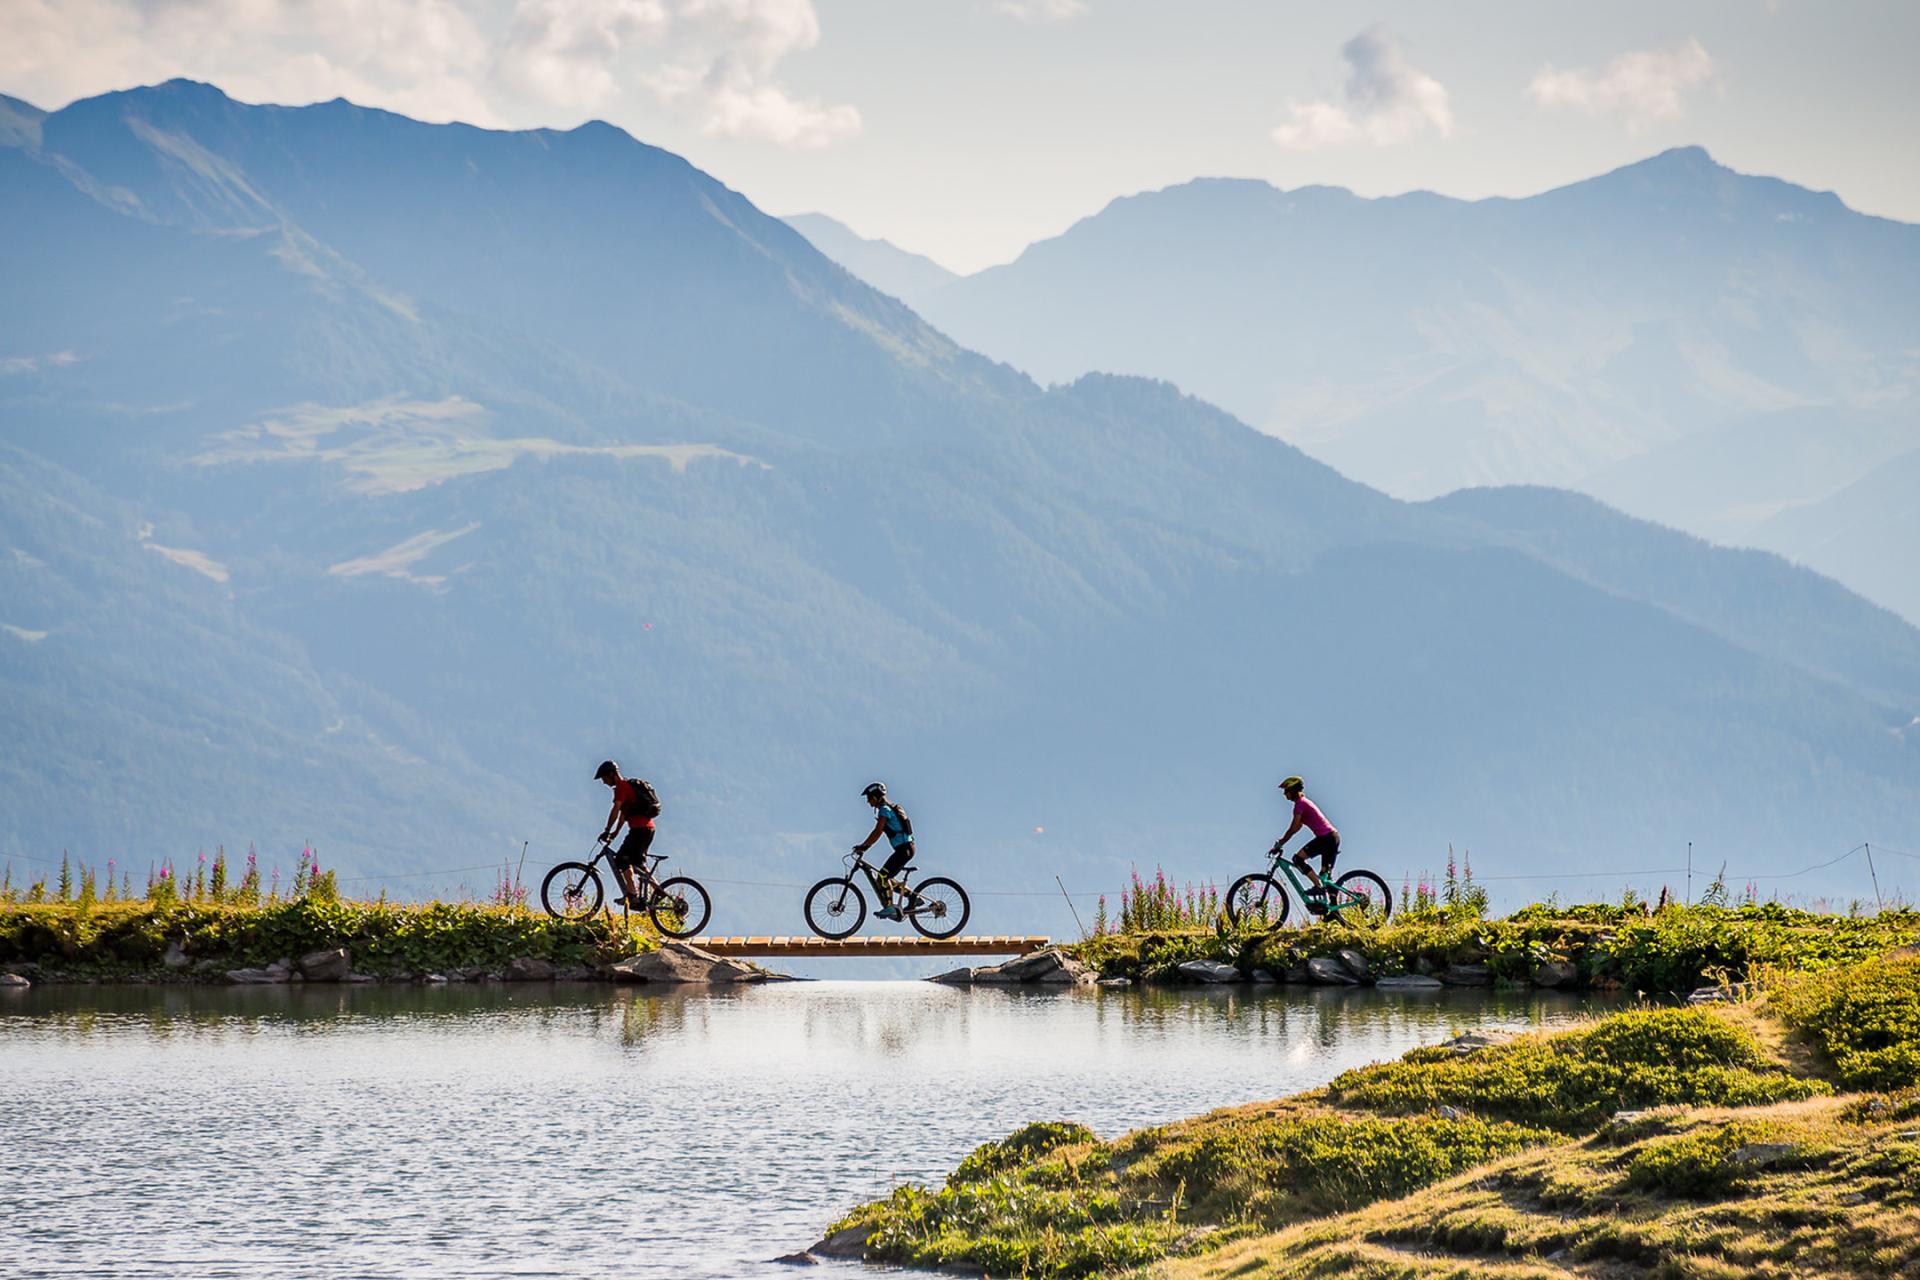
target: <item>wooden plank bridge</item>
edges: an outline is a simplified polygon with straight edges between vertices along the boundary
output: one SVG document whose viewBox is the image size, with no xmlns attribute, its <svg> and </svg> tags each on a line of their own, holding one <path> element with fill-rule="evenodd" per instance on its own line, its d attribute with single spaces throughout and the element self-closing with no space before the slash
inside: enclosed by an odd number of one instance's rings
<svg viewBox="0 0 1920 1280">
<path fill-rule="evenodd" d="M 1046 947 L 1051 939 L 1043 936 L 962 936 L 941 940 L 912 936 L 867 936 L 834 940 L 811 936 L 712 936 L 687 939 L 692 945 L 711 954 L 724 957 L 815 956 L 854 957 L 1023 955 Z"/>
</svg>

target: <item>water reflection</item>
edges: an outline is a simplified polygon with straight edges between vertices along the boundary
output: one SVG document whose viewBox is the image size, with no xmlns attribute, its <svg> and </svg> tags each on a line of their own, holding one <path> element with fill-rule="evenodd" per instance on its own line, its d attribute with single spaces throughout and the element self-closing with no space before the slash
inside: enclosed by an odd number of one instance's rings
<svg viewBox="0 0 1920 1280">
<path fill-rule="evenodd" d="M 803 1245 L 838 1212 L 903 1180 L 935 1181 L 974 1146 L 1034 1118 L 1076 1119 L 1105 1134 L 1319 1085 L 1343 1070 L 1467 1028 L 1540 1026 L 1580 1015 L 1580 998 L 1488 993 L 1401 994 L 1284 988 L 1117 991 L 956 990 L 927 983 L 817 983 L 706 991 L 570 986 L 35 988 L 0 1000 L 0 1188 L 31 1189 L 33 1212 L 0 1217 L 0 1252 L 13 1276 L 446 1275 L 781 1276 L 765 1259 Z"/>
</svg>

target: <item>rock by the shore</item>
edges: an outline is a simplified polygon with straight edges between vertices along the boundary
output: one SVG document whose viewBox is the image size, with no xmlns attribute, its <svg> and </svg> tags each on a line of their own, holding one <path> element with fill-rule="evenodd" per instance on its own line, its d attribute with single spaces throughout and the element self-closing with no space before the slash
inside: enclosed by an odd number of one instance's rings
<svg viewBox="0 0 1920 1280">
<path fill-rule="evenodd" d="M 518 956 L 508 961 L 503 971 L 502 977 L 508 981 L 542 981 L 554 979 L 557 967 L 550 961 L 536 957 Z"/>
<path fill-rule="evenodd" d="M 726 984 L 764 981 L 772 975 L 758 967 L 736 959 L 718 957 L 682 941 L 666 941 L 655 949 L 619 962 L 610 967 L 615 981 L 669 984 Z"/>
<path fill-rule="evenodd" d="M 1365 955 L 1352 948 L 1342 948 L 1336 954 L 1341 964 L 1361 982 L 1366 982 L 1371 976 L 1371 966 Z"/>
<path fill-rule="evenodd" d="M 844 1228 L 828 1235 L 804 1251 L 818 1258 L 857 1259 L 863 1258 L 867 1241 L 875 1229 L 865 1225 Z"/>
<path fill-rule="evenodd" d="M 1577 976 L 1577 971 L 1574 965 L 1565 960 L 1552 959 L 1543 961 L 1534 966 L 1531 979 L 1536 986 L 1549 989 L 1562 987 L 1574 982 Z"/>
<path fill-rule="evenodd" d="M 166 969 L 175 970 L 186 968 L 191 962 L 191 958 L 180 941 L 174 940 L 169 942 L 161 958 L 161 963 Z"/>
<path fill-rule="evenodd" d="M 1235 983 L 1241 981 L 1242 975 L 1236 966 L 1217 961 L 1204 959 L 1195 959 L 1182 962 L 1176 966 L 1176 972 L 1184 979 L 1212 984 Z"/>
<path fill-rule="evenodd" d="M 1439 979 L 1428 976 L 1411 974 L 1378 978 L 1375 982 L 1375 988 L 1382 990 L 1434 990 L 1445 986 Z"/>
<path fill-rule="evenodd" d="M 11 972 L 0 972 L 0 988 L 25 989 L 31 987 L 31 981 L 24 976 Z"/>
<path fill-rule="evenodd" d="M 1279 981 L 1270 970 L 1263 968 L 1256 968 L 1248 975 L 1251 982 L 1258 984 L 1271 984 Z"/>
<path fill-rule="evenodd" d="M 972 985 L 977 970 L 976 966 L 963 966 L 958 968 L 928 977 L 926 981 L 951 985 Z"/>
<path fill-rule="evenodd" d="M 1491 970 L 1485 964 L 1466 964 L 1456 963 L 1448 966 L 1440 975 L 1441 981 L 1448 986 L 1487 986 L 1492 984 Z"/>
<path fill-rule="evenodd" d="M 1469 1031 L 1462 1033 L 1442 1042 L 1436 1047 L 1449 1050 L 1462 1056 L 1487 1048 L 1504 1044 L 1511 1040 L 1513 1036 L 1503 1033 L 1486 1033 Z"/>
<path fill-rule="evenodd" d="M 1047 948 L 1021 956 L 997 966 L 975 969 L 970 980 L 977 984 L 1002 984 L 1092 985 L 1095 975 L 1086 965 L 1055 948 Z"/>
<path fill-rule="evenodd" d="M 293 976 L 291 964 L 285 960 L 278 960 L 264 967 L 231 969 L 226 971 L 225 976 L 228 981 L 237 985 L 265 985 L 284 984 L 290 982 Z"/>
<path fill-rule="evenodd" d="M 1132 980 L 1124 976 L 1110 976 L 1097 979 L 1096 985 L 1105 988 L 1125 988 L 1133 985 Z"/>
<path fill-rule="evenodd" d="M 820 1265 L 820 1260 L 807 1250 L 778 1256 L 770 1260 L 774 1264 L 798 1266 L 813 1266 Z"/>
<path fill-rule="evenodd" d="M 1307 962 L 1307 968 L 1311 980 L 1321 985 L 1358 985 L 1360 980 L 1338 959 L 1331 957 L 1312 957 Z"/>
<path fill-rule="evenodd" d="M 328 948 L 309 952 L 301 956 L 298 962 L 298 970 L 307 980 L 317 982 L 342 982 L 352 970 L 351 956 L 346 948 Z"/>
</svg>

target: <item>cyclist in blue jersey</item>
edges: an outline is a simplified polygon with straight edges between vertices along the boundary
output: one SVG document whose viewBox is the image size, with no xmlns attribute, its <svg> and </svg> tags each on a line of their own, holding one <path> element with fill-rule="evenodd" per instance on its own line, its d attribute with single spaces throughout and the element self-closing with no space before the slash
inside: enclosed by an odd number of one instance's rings
<svg viewBox="0 0 1920 1280">
<path fill-rule="evenodd" d="M 890 902 L 891 879 L 908 865 L 915 853 L 911 820 L 897 803 L 889 801 L 884 783 L 874 781 L 864 788 L 862 795 L 876 812 L 876 822 L 872 832 L 861 844 L 854 846 L 855 853 L 863 854 L 884 835 L 889 842 L 892 852 L 881 868 L 881 875 L 875 886 L 882 901 L 876 917 L 899 922 L 903 914 Z"/>
</svg>

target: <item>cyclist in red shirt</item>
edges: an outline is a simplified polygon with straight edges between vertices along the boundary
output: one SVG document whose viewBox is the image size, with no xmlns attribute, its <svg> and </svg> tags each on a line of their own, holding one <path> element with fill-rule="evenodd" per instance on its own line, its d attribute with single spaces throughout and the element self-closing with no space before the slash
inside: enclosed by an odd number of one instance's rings
<svg viewBox="0 0 1920 1280">
<path fill-rule="evenodd" d="M 609 842 L 623 823 L 628 832 L 610 861 L 627 896 L 614 904 L 642 908 L 644 903 L 635 874 L 639 870 L 656 834 L 655 819 L 660 811 L 657 795 L 651 785 L 640 779 L 623 777 L 615 760 L 606 760 L 596 769 L 595 778 L 612 789 L 614 800 L 599 840 Z"/>
</svg>

